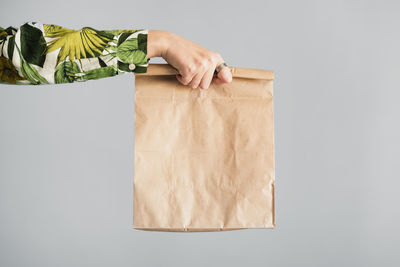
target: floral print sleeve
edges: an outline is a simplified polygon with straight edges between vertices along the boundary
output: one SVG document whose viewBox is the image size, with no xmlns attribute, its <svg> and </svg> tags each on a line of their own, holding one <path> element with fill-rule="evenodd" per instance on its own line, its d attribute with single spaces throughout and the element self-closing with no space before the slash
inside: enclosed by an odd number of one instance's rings
<svg viewBox="0 0 400 267">
<path fill-rule="evenodd" d="M 0 83 L 41 85 L 46 84 L 69 83 L 77 81 L 84 81 L 109 77 L 128 72 L 143 73 L 147 71 L 148 64 L 147 49 L 147 39 L 148 33 L 147 29 L 129 30 L 97 30 L 90 27 L 75 30 L 51 24 L 43 24 L 35 22 L 28 22 L 17 28 L 9 27 L 5 29 L 0 27 Z"/>
</svg>

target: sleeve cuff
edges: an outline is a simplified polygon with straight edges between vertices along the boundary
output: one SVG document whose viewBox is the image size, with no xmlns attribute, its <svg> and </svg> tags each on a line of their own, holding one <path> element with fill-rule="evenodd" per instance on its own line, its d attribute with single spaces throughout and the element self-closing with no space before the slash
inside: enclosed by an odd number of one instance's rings
<svg viewBox="0 0 400 267">
<path fill-rule="evenodd" d="M 147 70 L 149 60 L 147 51 L 148 31 L 147 29 L 142 29 L 134 32 L 130 31 L 124 32 L 119 35 L 118 40 L 117 56 L 118 58 L 118 70 L 126 72 L 144 73 L 148 71 Z"/>
</svg>

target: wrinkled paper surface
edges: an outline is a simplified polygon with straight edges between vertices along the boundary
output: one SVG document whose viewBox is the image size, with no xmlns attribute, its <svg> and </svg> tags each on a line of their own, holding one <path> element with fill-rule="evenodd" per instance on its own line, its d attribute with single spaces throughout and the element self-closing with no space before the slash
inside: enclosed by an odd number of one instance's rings
<svg viewBox="0 0 400 267">
<path fill-rule="evenodd" d="M 170 65 L 158 64 L 150 64 L 147 74 L 136 75 L 135 82 L 134 212 L 134 227 L 138 229 L 170 231 L 211 231 L 247 228 L 274 228 L 274 174 L 273 103 L 273 74 L 257 70 L 266 77 L 258 78 L 248 78 L 239 76 L 255 76 L 252 69 L 231 68 L 234 77 L 232 83 L 216 86 L 212 84 L 207 90 L 191 88 L 180 84 L 174 75 L 169 74 L 165 75 L 165 69 L 171 70 Z"/>
</svg>

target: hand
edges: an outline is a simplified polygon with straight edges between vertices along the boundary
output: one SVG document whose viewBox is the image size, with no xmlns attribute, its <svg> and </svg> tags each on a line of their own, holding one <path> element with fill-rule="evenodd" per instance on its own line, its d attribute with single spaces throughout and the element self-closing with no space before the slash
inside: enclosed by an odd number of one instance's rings
<svg viewBox="0 0 400 267">
<path fill-rule="evenodd" d="M 179 74 L 176 75 L 177 79 L 184 85 L 187 85 L 193 88 L 199 87 L 203 89 L 207 89 L 213 80 L 216 84 L 228 83 L 232 81 L 232 75 L 228 67 L 223 67 L 216 77 L 214 76 L 214 72 L 217 66 L 224 62 L 222 58 L 219 54 L 204 48 L 180 36 L 169 32 L 158 30 L 148 30 L 148 44 L 147 48 L 148 58 L 157 57 L 162 57 L 171 65 L 178 70 Z"/>
</svg>

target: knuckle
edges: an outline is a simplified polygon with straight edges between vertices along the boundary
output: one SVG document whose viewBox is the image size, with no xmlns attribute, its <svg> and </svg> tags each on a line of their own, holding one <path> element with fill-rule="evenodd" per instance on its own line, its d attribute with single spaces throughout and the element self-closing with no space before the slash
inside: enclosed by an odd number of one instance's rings
<svg viewBox="0 0 400 267">
<path fill-rule="evenodd" d="M 204 63 L 203 59 L 200 59 L 196 60 L 196 62 L 197 70 L 202 68 L 203 66 L 203 61 Z"/>
<path fill-rule="evenodd" d="M 189 83 L 190 80 L 189 79 L 187 76 L 186 76 L 181 75 L 177 76 L 179 81 L 184 85 L 188 85 L 186 84 Z"/>
<path fill-rule="evenodd" d="M 189 84 L 190 80 L 188 77 L 186 77 L 182 79 L 182 83 L 185 85 Z"/>
<path fill-rule="evenodd" d="M 192 65 L 188 65 L 185 67 L 185 71 L 184 71 L 186 75 L 190 75 L 194 73 L 195 73 L 196 68 L 195 66 L 191 64 Z"/>
<path fill-rule="evenodd" d="M 200 65 L 201 70 L 203 70 L 207 69 L 210 65 L 211 62 L 209 58 L 207 57 L 205 58 L 201 61 L 199 65 Z"/>
</svg>

